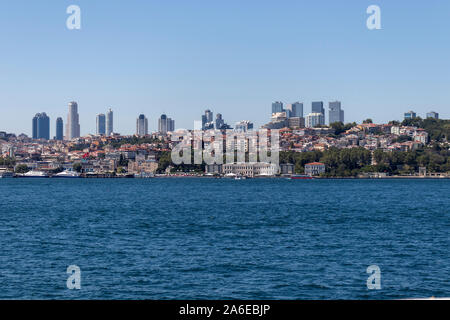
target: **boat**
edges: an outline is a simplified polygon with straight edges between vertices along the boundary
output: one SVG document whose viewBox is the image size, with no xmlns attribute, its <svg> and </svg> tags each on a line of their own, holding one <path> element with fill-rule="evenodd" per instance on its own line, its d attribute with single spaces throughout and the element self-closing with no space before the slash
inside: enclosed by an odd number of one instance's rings
<svg viewBox="0 0 450 320">
<path fill-rule="evenodd" d="M 70 171 L 66 170 L 66 171 L 61 172 L 53 176 L 55 178 L 80 178 L 80 174 L 76 172 L 72 171 Z"/>
<path fill-rule="evenodd" d="M 49 178 L 49 175 L 47 173 L 40 171 L 36 171 L 32 170 L 22 175 L 21 177 L 28 178 Z"/>
<path fill-rule="evenodd" d="M 306 175 L 293 175 L 289 178 L 292 180 L 308 180 L 315 179 L 312 176 Z"/>
<path fill-rule="evenodd" d="M 14 176 L 14 172 L 4 171 L 0 171 L 0 179 L 5 178 L 13 178 Z"/>
</svg>

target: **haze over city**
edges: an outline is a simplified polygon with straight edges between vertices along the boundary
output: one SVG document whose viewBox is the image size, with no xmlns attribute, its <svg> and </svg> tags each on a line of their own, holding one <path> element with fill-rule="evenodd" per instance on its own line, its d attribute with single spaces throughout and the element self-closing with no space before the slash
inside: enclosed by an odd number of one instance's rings
<svg viewBox="0 0 450 320">
<path fill-rule="evenodd" d="M 231 125 L 240 120 L 250 120 L 258 127 L 270 120 L 272 102 L 280 100 L 287 104 L 297 101 L 303 102 L 305 114 L 309 113 L 313 101 L 341 101 L 346 122 L 360 122 L 368 117 L 379 123 L 402 119 L 405 111 L 413 110 L 423 118 L 428 111 L 437 111 L 442 118 L 450 118 L 448 89 L 450 64 L 448 58 L 450 51 L 448 39 L 450 5 L 446 0 L 429 3 L 375 1 L 382 11 L 382 30 L 366 29 L 366 8 L 374 1 L 347 1 L 343 3 L 285 1 L 281 2 L 245 1 L 210 2 L 206 1 L 142 2 L 120 2 L 64 1 L 41 3 L 21 1 L 8 2 L 8 7 L 0 12 L 0 36 L 2 40 L 0 83 L 0 130 L 31 135 L 31 119 L 36 113 L 45 112 L 51 117 L 51 136 L 55 135 L 55 118 L 62 117 L 66 122 L 68 102 L 77 100 L 82 135 L 96 132 L 96 115 L 114 109 L 115 131 L 125 134 L 135 134 L 137 116 L 146 114 L 150 131 L 156 130 L 159 116 L 164 112 L 176 120 L 176 128 L 193 128 L 194 119 L 198 121 L 206 108 L 220 114 Z M 75 3 L 81 7 L 82 30 L 68 30 L 65 23 L 67 6 Z"/>
</svg>

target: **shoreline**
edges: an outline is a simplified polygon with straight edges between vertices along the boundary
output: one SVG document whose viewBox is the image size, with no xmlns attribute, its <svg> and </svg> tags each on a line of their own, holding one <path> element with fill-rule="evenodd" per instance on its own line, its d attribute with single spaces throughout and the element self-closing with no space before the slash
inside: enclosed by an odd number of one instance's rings
<svg viewBox="0 0 450 320">
<path fill-rule="evenodd" d="M 120 176 L 113 176 L 101 175 L 99 176 L 62 177 L 24 177 L 20 176 L 10 177 L 0 177 L 0 180 L 7 179 L 47 179 L 56 180 L 89 179 L 139 179 L 137 180 L 146 179 L 174 179 L 179 178 L 216 179 L 235 180 L 235 177 L 206 176 L 185 175 L 187 176 L 179 175 L 165 175 L 149 177 Z M 403 180 L 445 180 L 450 179 L 450 176 L 387 176 L 385 177 L 313 177 L 309 180 L 396 180 L 394 179 Z M 246 177 L 242 180 L 261 179 L 287 179 L 291 180 L 291 176 L 259 176 L 257 177 Z"/>
</svg>

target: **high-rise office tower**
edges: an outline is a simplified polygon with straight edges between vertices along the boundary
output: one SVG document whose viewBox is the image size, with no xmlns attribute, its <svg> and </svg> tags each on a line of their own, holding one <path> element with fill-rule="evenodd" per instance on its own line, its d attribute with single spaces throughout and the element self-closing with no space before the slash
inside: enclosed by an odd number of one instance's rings
<svg viewBox="0 0 450 320">
<path fill-rule="evenodd" d="M 325 112 L 324 107 L 324 103 L 321 101 L 315 101 L 317 102 L 312 102 L 312 109 L 311 113 L 322 113 L 324 116 Z"/>
<path fill-rule="evenodd" d="M 426 118 L 440 119 L 439 118 L 439 113 L 432 111 L 426 114 Z"/>
<path fill-rule="evenodd" d="M 215 124 L 215 128 L 219 130 L 220 129 L 221 129 L 224 124 L 224 121 L 221 114 L 219 113 L 217 113 L 216 116 Z"/>
<path fill-rule="evenodd" d="M 168 132 L 172 132 L 175 131 L 175 121 L 173 119 L 169 118 L 167 118 L 167 130 Z"/>
<path fill-rule="evenodd" d="M 32 123 L 32 133 L 33 139 L 44 139 L 49 140 L 50 138 L 50 118 L 46 115 L 45 111 L 44 113 L 39 113 L 34 116 Z"/>
<path fill-rule="evenodd" d="M 168 130 L 167 125 L 167 116 L 164 114 L 162 114 L 158 120 L 158 132 L 164 134 L 166 134 Z"/>
<path fill-rule="evenodd" d="M 58 117 L 56 121 L 56 134 L 55 139 L 61 141 L 64 139 L 63 123 L 63 119 L 60 117 Z"/>
<path fill-rule="evenodd" d="M 341 102 L 337 101 L 335 101 L 329 103 L 329 124 L 336 123 L 334 122 L 339 122 L 344 123 L 344 112 L 341 108 Z"/>
<path fill-rule="evenodd" d="M 136 134 L 139 136 L 144 136 L 148 134 L 148 119 L 144 116 L 146 115 L 141 114 L 138 118 L 136 124 Z"/>
<path fill-rule="evenodd" d="M 207 109 L 202 117 L 202 130 L 209 129 L 213 129 L 214 127 L 213 117 L 213 113 L 211 110 Z"/>
<path fill-rule="evenodd" d="M 39 115 L 41 114 L 37 114 L 33 117 L 32 122 L 32 138 L 34 139 L 38 139 L 37 136 L 38 138 L 37 129 L 37 125 L 38 115 Z"/>
<path fill-rule="evenodd" d="M 283 107 L 283 103 L 279 101 L 275 101 L 277 102 L 272 103 L 272 114 L 282 112 L 284 111 Z"/>
<path fill-rule="evenodd" d="M 164 114 L 162 114 L 160 118 L 158 120 L 158 132 L 162 134 L 167 134 L 167 132 L 171 132 L 175 130 L 175 121 Z"/>
<path fill-rule="evenodd" d="M 325 123 L 324 117 L 322 113 L 311 113 L 306 116 L 306 122 L 305 120 L 306 126 L 306 127 L 311 128 L 315 127 L 319 125 L 324 125 Z"/>
<path fill-rule="evenodd" d="M 303 103 L 297 102 L 293 102 L 295 103 L 289 104 L 286 107 L 287 116 L 290 117 L 303 117 Z"/>
<path fill-rule="evenodd" d="M 78 106 L 76 102 L 70 102 L 69 105 L 69 110 L 66 127 L 66 139 L 69 140 L 80 137 L 80 126 L 79 121 Z"/>
<path fill-rule="evenodd" d="M 109 136 L 113 134 L 114 127 L 113 124 L 114 124 L 113 117 L 113 112 L 110 107 L 106 115 L 106 135 Z"/>
<path fill-rule="evenodd" d="M 97 135 L 105 135 L 106 133 L 106 118 L 105 114 L 98 114 L 96 118 L 96 131 Z"/>
<path fill-rule="evenodd" d="M 213 120 L 213 112 L 208 109 L 208 110 L 205 111 L 206 121 L 208 122 L 212 122 Z"/>
</svg>

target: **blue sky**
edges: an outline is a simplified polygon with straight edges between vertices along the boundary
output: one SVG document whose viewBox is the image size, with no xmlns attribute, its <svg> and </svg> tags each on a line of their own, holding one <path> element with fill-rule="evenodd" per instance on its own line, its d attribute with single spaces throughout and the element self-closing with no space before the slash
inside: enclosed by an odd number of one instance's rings
<svg viewBox="0 0 450 320">
<path fill-rule="evenodd" d="M 59 115 L 66 121 L 68 101 L 78 101 L 82 134 L 93 133 L 95 129 L 95 115 L 112 107 L 115 113 L 115 131 L 124 134 L 134 134 L 136 117 L 142 112 L 148 117 L 150 130 L 157 129 L 157 117 L 164 112 L 176 120 L 176 128 L 193 128 L 193 120 L 199 120 L 205 108 L 222 113 L 226 121 L 233 125 L 237 121 L 247 119 L 259 126 L 269 120 L 272 101 L 280 100 L 286 103 L 300 101 L 305 103 L 305 113 L 310 113 L 311 100 L 342 101 L 347 121 L 359 121 L 371 117 L 376 123 L 402 118 L 403 112 L 413 109 L 421 116 L 431 110 L 439 112 L 443 118 L 450 118 L 450 1 L 367 1 L 363 0 L 331 1 L 284 1 L 244 0 L 211 1 L 131 0 L 125 1 L 81 0 L 1 1 L 0 20 L 0 131 L 31 134 L 31 117 L 38 112 L 47 112 L 51 118 L 51 134 L 54 135 L 54 122 Z M 369 31 L 366 27 L 367 7 L 373 4 L 381 6 L 382 30 Z M 82 30 L 66 29 L 66 8 L 73 3 L 81 7 Z"/>
</svg>

